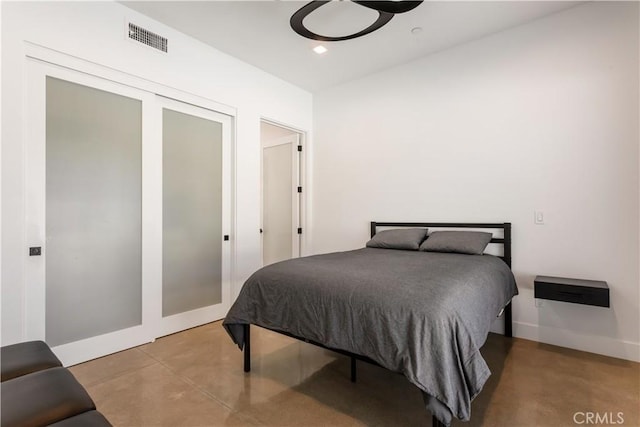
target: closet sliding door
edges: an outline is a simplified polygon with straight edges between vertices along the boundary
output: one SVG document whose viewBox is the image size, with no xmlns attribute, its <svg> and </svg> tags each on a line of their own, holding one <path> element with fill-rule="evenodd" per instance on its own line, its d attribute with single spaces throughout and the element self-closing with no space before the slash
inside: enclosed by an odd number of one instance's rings
<svg viewBox="0 0 640 427">
<path fill-rule="evenodd" d="M 143 127 L 149 95 L 142 91 L 84 74 L 32 61 L 29 65 L 29 91 L 27 100 L 30 122 L 27 128 L 26 177 L 27 197 L 26 216 L 29 253 L 26 272 L 26 339 L 44 339 L 65 364 L 71 364 L 148 342 L 153 338 L 148 327 L 151 313 L 144 300 L 152 285 L 143 281 L 143 255 L 145 232 L 142 217 L 143 172 L 142 167 L 143 148 L 146 143 Z"/>
<path fill-rule="evenodd" d="M 31 59 L 27 66 L 28 76 L 26 143 L 26 227 L 25 340 L 46 340 L 66 366 L 146 343 L 160 336 L 223 318 L 230 305 L 230 187 L 231 117 L 97 77 Z"/>
<path fill-rule="evenodd" d="M 231 120 L 229 116 L 169 99 L 158 97 L 158 102 L 161 107 L 163 165 L 162 190 L 162 318 L 160 335 L 164 335 L 222 318 L 230 306 L 230 243 L 229 239 L 230 221 L 230 162 Z"/>
</svg>

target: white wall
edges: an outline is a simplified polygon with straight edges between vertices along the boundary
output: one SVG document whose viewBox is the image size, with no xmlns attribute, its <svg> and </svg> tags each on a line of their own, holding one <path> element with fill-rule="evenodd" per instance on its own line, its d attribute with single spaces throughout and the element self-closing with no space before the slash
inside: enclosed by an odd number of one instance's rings
<svg viewBox="0 0 640 427">
<path fill-rule="evenodd" d="M 362 247 L 368 237 L 368 221 L 509 221 L 513 223 L 513 267 L 521 291 L 514 304 L 514 331 L 517 336 L 633 360 L 640 360 L 639 277 L 639 184 L 639 83 L 638 2 L 587 3 L 539 20 L 314 95 L 314 213 L 312 247 L 316 253 Z M 547 301 L 539 309 L 534 306 L 533 279 L 536 274 L 606 280 L 611 288 L 611 309 Z M 544 210 L 546 225 L 534 225 L 534 210 Z"/>
<path fill-rule="evenodd" d="M 236 234 L 237 262 L 235 268 L 235 285 L 240 286 L 249 274 L 261 266 L 259 225 L 260 151 L 260 117 L 266 117 L 302 130 L 311 131 L 311 94 L 143 16 L 117 3 L 103 2 L 0 2 L 2 11 L 2 279 L 2 345 L 23 340 L 24 268 L 26 256 L 24 200 L 25 196 L 24 179 L 23 137 L 25 74 L 25 40 L 88 61 L 224 104 L 236 108 L 236 205 L 237 223 Z M 127 18 L 138 24 L 169 38 L 169 54 L 165 55 L 125 39 L 124 25 Z"/>
</svg>

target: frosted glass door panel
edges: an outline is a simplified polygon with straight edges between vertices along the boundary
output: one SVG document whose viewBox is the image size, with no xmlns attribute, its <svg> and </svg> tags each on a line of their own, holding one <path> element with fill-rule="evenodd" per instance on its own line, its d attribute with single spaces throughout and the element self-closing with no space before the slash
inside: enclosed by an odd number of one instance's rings
<svg viewBox="0 0 640 427">
<path fill-rule="evenodd" d="M 263 149 L 263 261 L 265 265 L 292 258 L 293 254 L 294 220 L 292 211 L 294 183 L 293 179 L 292 144 L 283 144 Z"/>
<path fill-rule="evenodd" d="M 46 81 L 46 247 L 46 342 L 56 346 L 142 324 L 141 239 L 141 169 L 142 103 L 138 100 L 47 76 Z"/>
<path fill-rule="evenodd" d="M 223 206 L 222 155 L 222 123 L 163 108 L 163 298 L 162 309 L 163 317 L 222 303 L 222 210 Z"/>
</svg>

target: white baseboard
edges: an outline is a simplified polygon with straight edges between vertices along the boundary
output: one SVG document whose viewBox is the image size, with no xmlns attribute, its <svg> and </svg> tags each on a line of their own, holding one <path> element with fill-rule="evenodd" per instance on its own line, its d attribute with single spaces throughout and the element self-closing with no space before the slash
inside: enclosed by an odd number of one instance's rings
<svg viewBox="0 0 640 427">
<path fill-rule="evenodd" d="M 636 362 L 640 362 L 640 343 L 636 342 L 626 341 L 614 338 L 599 336 L 578 334 L 568 330 L 548 327 L 522 322 L 513 321 L 513 336 L 539 342 L 598 354 L 627 360 Z"/>
</svg>

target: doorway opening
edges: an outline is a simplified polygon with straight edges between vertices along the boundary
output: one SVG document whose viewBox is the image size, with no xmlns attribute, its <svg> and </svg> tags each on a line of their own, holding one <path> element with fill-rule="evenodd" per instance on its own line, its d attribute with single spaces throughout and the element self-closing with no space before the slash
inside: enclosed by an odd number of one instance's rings
<svg viewBox="0 0 640 427">
<path fill-rule="evenodd" d="M 263 265 L 266 265 L 301 256 L 302 235 L 304 231 L 302 224 L 303 212 L 303 200 L 304 190 L 302 181 L 303 175 L 303 144 L 304 135 L 296 130 L 263 120 L 261 124 L 261 215 L 262 257 Z"/>
</svg>

